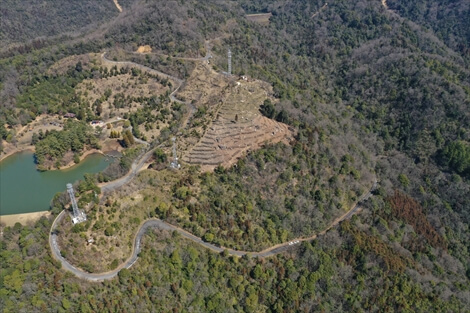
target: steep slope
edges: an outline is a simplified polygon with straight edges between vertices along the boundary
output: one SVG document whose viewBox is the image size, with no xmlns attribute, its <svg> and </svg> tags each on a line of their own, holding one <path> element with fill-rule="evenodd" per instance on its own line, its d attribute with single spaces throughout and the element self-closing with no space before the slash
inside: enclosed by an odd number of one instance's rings
<svg viewBox="0 0 470 313">
<path fill-rule="evenodd" d="M 461 53 L 466 57 L 470 57 L 470 2 L 463 0 L 452 1 L 446 0 L 433 0 L 429 1 L 413 0 L 409 1 L 399 0 L 388 0 L 387 3 L 390 9 L 395 11 L 401 16 L 409 19 L 419 24 L 431 29 L 437 34 L 439 38 L 453 49 Z"/>
<path fill-rule="evenodd" d="M 3 45 L 11 43 L 21 43 L 39 37 L 47 37 L 69 32 L 75 33 L 79 33 L 85 29 L 91 30 L 98 25 L 110 20 L 119 13 L 112 1 L 95 1 L 91 0 L 79 1 L 36 1 L 32 0 L 24 1 L 5 0 L 0 2 L 0 10 L 2 18 L 0 20 L 0 42 Z"/>
</svg>

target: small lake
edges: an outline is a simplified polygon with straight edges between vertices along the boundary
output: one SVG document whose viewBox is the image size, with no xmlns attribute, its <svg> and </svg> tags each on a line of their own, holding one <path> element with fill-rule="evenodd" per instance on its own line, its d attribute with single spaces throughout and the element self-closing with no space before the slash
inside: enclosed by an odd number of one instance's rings
<svg viewBox="0 0 470 313">
<path fill-rule="evenodd" d="M 5 215 L 35 212 L 48 210 L 52 199 L 57 192 L 66 191 L 66 183 L 73 183 L 78 180 L 84 178 L 84 173 L 96 173 L 105 169 L 112 161 L 99 154 L 93 154 L 88 156 L 77 165 L 68 169 L 42 172 L 37 171 L 34 161 L 34 154 L 31 152 L 21 152 L 13 155 L 0 162 L 0 215 Z"/>
</svg>

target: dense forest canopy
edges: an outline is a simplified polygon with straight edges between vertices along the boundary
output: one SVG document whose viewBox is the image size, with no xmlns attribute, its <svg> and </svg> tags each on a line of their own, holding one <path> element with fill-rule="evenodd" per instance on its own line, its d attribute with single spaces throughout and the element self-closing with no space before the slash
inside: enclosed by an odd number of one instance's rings
<svg viewBox="0 0 470 313">
<path fill-rule="evenodd" d="M 66 33 L 78 35 L 85 30 L 91 31 L 102 23 L 108 21 L 117 16 L 119 12 L 112 1 L 104 1 L 100 3 L 91 0 L 66 2 L 56 1 L 25 1 L 5 0 L 0 3 L 0 10 L 2 13 L 2 18 L 0 22 L 0 41 L 4 46 L 11 43 L 20 44 L 36 39 L 35 45 L 40 44 L 40 40 L 49 37 Z M 129 1 L 120 1 L 123 5 L 127 5 Z"/>
<path fill-rule="evenodd" d="M 184 79 L 194 68 L 174 59 L 178 57 L 198 57 L 205 54 L 205 40 L 213 40 L 211 67 L 225 70 L 227 46 L 232 48 L 234 73 L 270 82 L 276 101 L 259 103 L 261 114 L 288 124 L 295 132 L 295 139 L 289 144 L 268 145 L 252 152 L 228 169 L 219 167 L 212 173 L 200 173 L 193 167 L 181 179 L 141 180 L 149 189 L 168 182 L 166 205 L 153 205 L 151 213 L 207 240 L 231 248 L 257 250 L 297 237 L 310 235 L 324 229 L 333 218 L 355 203 L 377 178 L 379 185 L 372 198 L 361 204 L 362 212 L 328 231 L 325 235 L 271 258 L 232 257 L 214 253 L 169 232 L 152 231 L 144 237 L 144 246 L 135 267 L 121 271 L 115 280 L 94 284 L 80 280 L 64 272 L 52 257 L 47 242 L 51 220 L 42 219 L 34 225 L 6 227 L 0 242 L 0 305 L 7 312 L 65 311 L 93 311 L 254 312 L 366 311 L 379 312 L 469 312 L 470 308 L 470 128 L 469 1 L 368 1 L 307 2 L 302 0 L 181 1 L 119 1 L 125 9 L 119 15 L 112 1 L 71 3 L 49 13 L 50 25 L 12 10 L 25 5 L 11 0 L 6 17 L 0 23 L 0 39 L 9 43 L 15 35 L 23 42 L 44 35 L 61 35 L 52 31 L 68 17 L 74 18 L 60 30 L 85 32 L 57 45 L 54 38 L 44 38 L 44 43 L 21 49 L 6 48 L 0 51 L 0 132 L 2 140 L 13 140 L 12 125 L 28 125 L 38 114 L 75 112 L 82 121 L 70 122 L 63 132 L 49 132 L 36 143 L 39 156 L 60 158 L 67 151 L 80 152 L 84 145 L 96 144 L 85 123 L 97 116 L 73 89 L 83 80 L 114 76 L 99 68 L 72 66 L 60 74 L 46 71 L 56 62 L 68 56 L 113 50 L 116 60 L 140 62 Z M 137 138 L 137 127 L 155 118 L 145 108 L 128 116 Z M 161 55 L 137 56 L 132 54 L 139 45 L 149 45 Z M 246 19 L 245 14 L 272 12 L 267 24 Z M 153 155 L 159 164 L 168 160 L 160 149 Z M 131 161 L 125 158 L 115 166 L 127 171 Z M 116 177 L 106 172 L 93 179 L 104 181 Z M 100 24 L 95 32 L 81 28 L 92 22 Z M 161 107 L 156 98 L 145 99 L 149 107 Z M 116 210 L 116 202 L 95 212 Z M 53 3 L 45 1 L 41 11 Z M 13 26 L 25 23 L 21 30 Z"/>
<path fill-rule="evenodd" d="M 53 130 L 44 134 L 40 133 L 36 138 L 33 134 L 33 139 L 37 138 L 35 144 L 35 156 L 40 169 L 44 169 L 44 163 L 48 161 L 59 164 L 66 153 L 70 152 L 78 155 L 83 152 L 86 145 L 90 146 L 92 148 L 99 148 L 98 140 L 92 127 L 83 122 L 67 120 L 62 131 L 57 131 Z"/>
<path fill-rule="evenodd" d="M 433 30 L 439 38 L 453 49 L 463 54 L 468 58 L 470 54 L 469 44 L 470 40 L 470 4 L 466 0 L 454 1 L 442 0 L 424 1 L 416 0 L 410 1 L 394 0 L 390 0 L 386 2 L 390 9 L 397 11 L 397 13 L 417 23 Z"/>
</svg>

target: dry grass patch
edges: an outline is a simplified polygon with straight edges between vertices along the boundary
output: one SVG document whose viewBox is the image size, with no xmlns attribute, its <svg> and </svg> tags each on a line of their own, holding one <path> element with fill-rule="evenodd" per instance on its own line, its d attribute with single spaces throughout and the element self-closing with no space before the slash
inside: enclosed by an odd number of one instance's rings
<svg viewBox="0 0 470 313">
<path fill-rule="evenodd" d="M 81 62 L 83 68 L 88 69 L 100 64 L 101 62 L 99 61 L 100 57 L 98 54 L 92 53 L 88 53 L 90 54 L 75 55 L 64 58 L 58 61 L 51 66 L 47 71 L 48 74 L 61 75 L 65 74 L 70 68 L 75 68 L 77 63 Z"/>
<path fill-rule="evenodd" d="M 139 46 L 137 50 L 135 51 L 138 53 L 147 54 L 145 53 L 150 53 L 152 52 L 152 48 L 148 45 L 143 45 L 145 46 Z"/>
<path fill-rule="evenodd" d="M 208 126 L 206 131 L 200 140 L 184 156 L 183 160 L 191 164 L 200 164 L 203 170 L 211 170 L 219 165 L 227 167 L 233 164 L 248 151 L 257 149 L 266 143 L 289 142 L 293 135 L 286 124 L 280 123 L 262 116 L 259 111 L 260 106 L 271 92 L 271 88 L 267 83 L 259 81 L 246 81 L 242 80 L 234 84 L 227 93 L 227 97 L 217 111 L 215 118 Z"/>
<path fill-rule="evenodd" d="M 218 104 L 221 98 L 221 94 L 229 85 L 230 81 L 225 76 L 214 71 L 211 68 L 208 64 L 199 62 L 177 95 L 178 98 L 190 101 L 199 106 L 204 105 L 212 107 Z"/>
<path fill-rule="evenodd" d="M 233 77 L 228 77 L 212 70 L 208 64 L 200 63 L 195 69 L 178 96 L 194 103 L 197 110 L 189 124 L 190 128 L 186 133 L 186 138 L 179 141 L 179 149 L 185 151 L 182 160 L 190 164 L 201 165 L 202 170 L 211 170 L 219 165 L 229 166 L 249 150 L 257 149 L 266 142 L 274 143 L 281 141 L 288 142 L 292 135 L 287 125 L 268 119 L 260 114 L 259 107 L 267 99 L 272 98 L 272 88 L 268 83 L 256 80 L 243 79 L 237 80 Z"/>
<path fill-rule="evenodd" d="M 121 116 L 127 113 L 136 111 L 141 105 L 135 98 L 144 97 L 144 98 L 163 95 L 169 90 L 169 86 L 163 86 L 160 82 L 155 79 L 145 75 L 141 76 L 133 76 L 129 73 L 100 79 L 88 79 L 77 85 L 76 90 L 79 95 L 92 106 L 99 99 L 104 100 L 101 105 L 102 108 L 101 119 L 107 119 L 113 116 Z"/>
</svg>

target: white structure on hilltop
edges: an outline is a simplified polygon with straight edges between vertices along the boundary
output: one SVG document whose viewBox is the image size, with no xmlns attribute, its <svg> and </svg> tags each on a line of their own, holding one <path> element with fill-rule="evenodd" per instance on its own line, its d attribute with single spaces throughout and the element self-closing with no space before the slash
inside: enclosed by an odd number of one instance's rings
<svg viewBox="0 0 470 313">
<path fill-rule="evenodd" d="M 178 164 L 178 159 L 176 149 L 176 138 L 174 137 L 172 138 L 173 144 L 173 149 L 172 147 L 173 153 L 173 160 L 170 164 L 171 168 L 178 169 L 181 167 L 179 163 Z"/>
<path fill-rule="evenodd" d="M 67 187 L 67 191 L 71 200 L 72 207 L 73 209 L 72 220 L 73 224 L 77 224 L 86 221 L 86 215 L 83 211 L 78 209 L 78 207 L 74 194 L 73 185 L 69 183 L 65 186 Z"/>
<path fill-rule="evenodd" d="M 227 75 L 230 76 L 232 71 L 232 65 L 231 61 L 232 57 L 231 49 L 229 47 L 228 50 L 228 55 L 227 53 L 228 59 L 228 68 Z"/>
</svg>

